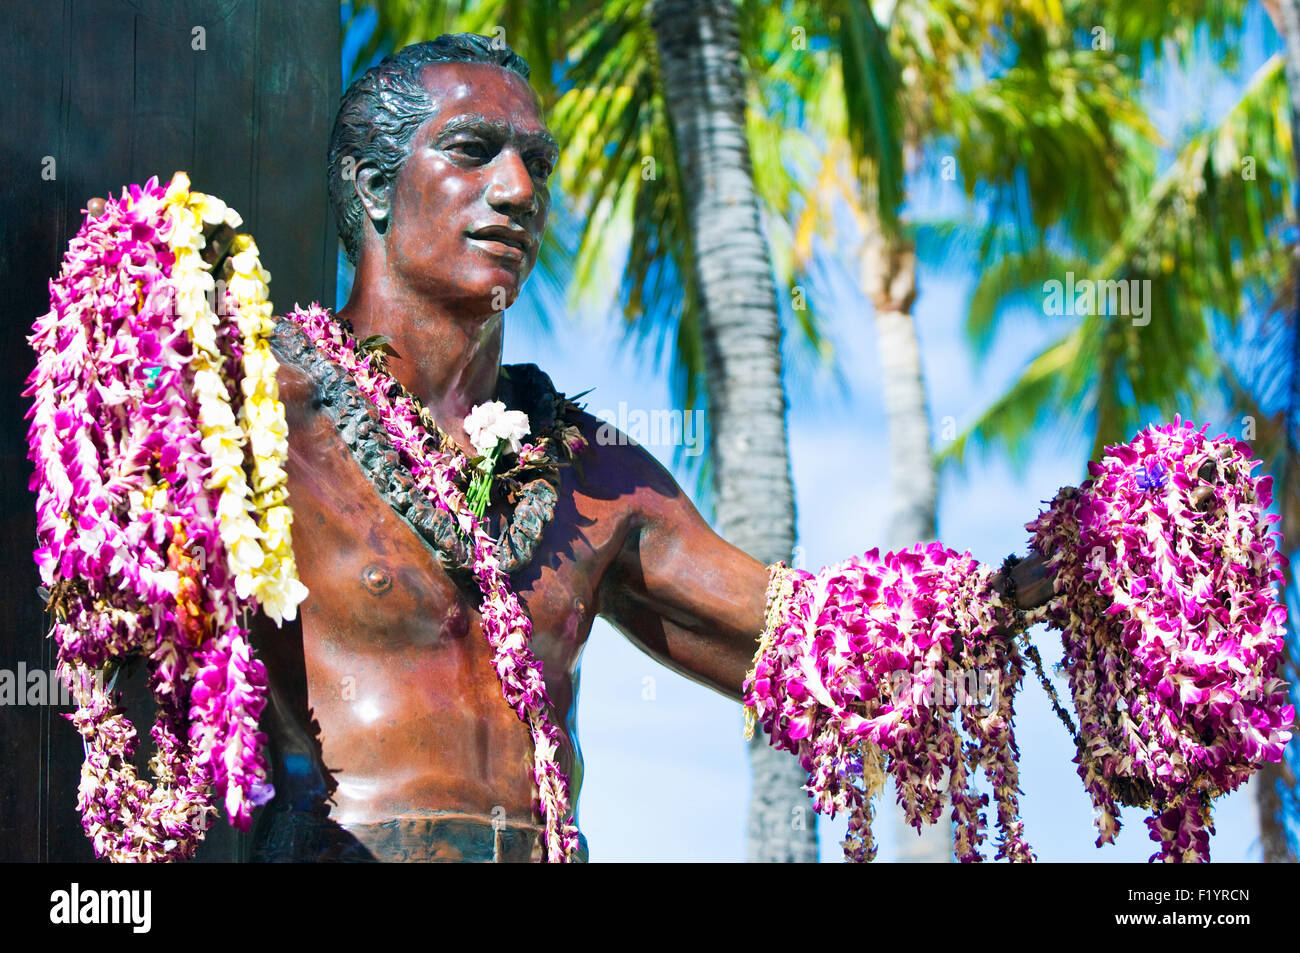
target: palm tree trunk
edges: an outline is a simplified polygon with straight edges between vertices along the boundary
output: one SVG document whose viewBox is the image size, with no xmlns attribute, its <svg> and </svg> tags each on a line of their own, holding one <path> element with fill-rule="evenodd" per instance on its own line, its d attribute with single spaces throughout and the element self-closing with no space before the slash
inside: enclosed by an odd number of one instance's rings
<svg viewBox="0 0 1300 953">
<path fill-rule="evenodd" d="M 928 405 L 920 359 L 920 349 L 912 310 L 917 292 L 915 247 L 899 239 L 886 237 L 869 209 L 863 217 L 864 245 L 861 260 L 860 285 L 873 304 L 890 450 L 890 483 L 892 503 L 886 541 L 887 549 L 896 550 L 936 538 L 937 480 L 931 448 Z M 952 860 L 951 824 L 946 816 L 933 826 L 924 826 L 919 837 L 899 809 L 893 813 L 900 862 L 946 863 Z"/>
<path fill-rule="evenodd" d="M 790 559 L 794 543 L 794 503 L 789 464 L 780 353 L 780 324 L 769 248 L 761 230 L 745 126 L 745 92 L 734 0 L 657 0 L 652 12 L 665 99 L 685 183 L 705 351 L 717 528 L 731 542 L 765 563 Z M 750 747 L 753 782 L 746 853 L 751 862 L 815 862 L 817 842 L 808 796 L 801 790 L 807 776 L 793 757 L 773 749 L 759 736 Z"/>
<path fill-rule="evenodd" d="M 1259 821 L 1262 858 L 1265 862 L 1296 862 L 1286 835 L 1282 793 L 1283 786 L 1293 786 L 1295 781 L 1284 759 L 1282 763 L 1264 765 L 1254 783 Z M 1265 0 L 1264 4 L 1285 46 L 1285 70 L 1291 106 L 1291 127 L 1295 169 L 1300 170 L 1300 91 L 1300 0 Z M 1288 513 L 1289 484 L 1300 476 L 1286 465 L 1300 407 L 1300 299 L 1295 304 L 1291 322 L 1294 345 L 1291 360 L 1292 384 L 1283 423 L 1284 430 L 1283 449 L 1284 468 L 1277 495 L 1285 519 Z M 1295 545 L 1295 527 L 1283 526 L 1284 538 Z M 1300 262 L 1296 262 L 1296 289 L 1300 295 Z M 1282 664 L 1287 666 L 1290 646 L 1284 644 Z M 1294 198 L 1300 219 L 1300 189 Z"/>
</svg>

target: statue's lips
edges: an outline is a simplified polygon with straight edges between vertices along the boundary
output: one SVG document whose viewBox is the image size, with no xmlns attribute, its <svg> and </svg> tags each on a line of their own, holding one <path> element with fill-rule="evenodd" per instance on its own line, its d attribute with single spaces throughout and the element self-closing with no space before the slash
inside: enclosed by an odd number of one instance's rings
<svg viewBox="0 0 1300 953">
<path fill-rule="evenodd" d="M 493 229 L 467 234 L 470 242 L 493 256 L 513 261 L 524 262 L 531 244 L 528 239 L 527 233 L 511 234 L 504 231 Z"/>
</svg>

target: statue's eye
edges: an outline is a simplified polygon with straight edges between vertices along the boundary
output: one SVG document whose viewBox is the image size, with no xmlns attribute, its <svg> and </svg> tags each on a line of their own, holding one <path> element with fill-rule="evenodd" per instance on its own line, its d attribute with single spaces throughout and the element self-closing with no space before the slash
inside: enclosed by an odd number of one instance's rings
<svg viewBox="0 0 1300 953">
<path fill-rule="evenodd" d="M 529 168 L 536 177 L 543 179 L 549 178 L 553 171 L 554 167 L 552 163 L 546 158 L 542 157 L 536 157 L 529 161 Z"/>
<path fill-rule="evenodd" d="M 466 140 L 452 143 L 446 147 L 450 151 L 460 154 L 472 159 L 480 160 L 487 159 L 490 153 L 486 144 L 475 140 Z"/>
</svg>

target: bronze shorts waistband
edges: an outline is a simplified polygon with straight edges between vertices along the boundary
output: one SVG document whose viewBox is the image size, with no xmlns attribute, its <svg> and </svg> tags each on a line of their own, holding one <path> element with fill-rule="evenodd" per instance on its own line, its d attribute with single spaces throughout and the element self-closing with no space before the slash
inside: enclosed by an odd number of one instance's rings
<svg viewBox="0 0 1300 953">
<path fill-rule="evenodd" d="M 265 813 L 258 821 L 252 856 L 253 862 L 488 862 L 541 862 L 540 827 L 471 814 L 455 813 L 399 816 L 382 822 L 341 825 L 327 816 L 303 811 L 282 810 Z M 578 861 L 587 861 L 587 844 L 580 834 Z"/>
</svg>

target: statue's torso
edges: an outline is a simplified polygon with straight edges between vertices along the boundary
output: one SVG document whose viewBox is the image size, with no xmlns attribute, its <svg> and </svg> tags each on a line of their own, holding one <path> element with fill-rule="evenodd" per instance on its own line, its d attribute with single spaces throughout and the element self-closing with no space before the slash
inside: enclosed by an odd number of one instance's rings
<svg viewBox="0 0 1300 953">
<path fill-rule="evenodd" d="M 311 593 L 301 608 L 301 649 L 292 626 L 262 647 L 272 692 L 271 730 L 280 806 L 321 812 L 329 796 L 329 820 L 345 828 L 428 815 L 465 814 L 517 825 L 533 825 L 532 744 L 527 728 L 505 702 L 479 623 L 477 593 L 452 581 L 427 543 L 381 499 L 337 432 L 332 417 L 313 404 L 311 382 L 287 366 L 280 371 L 290 435 L 289 483 L 294 514 L 293 536 L 300 577 Z M 531 562 L 510 580 L 533 624 L 533 652 L 544 661 L 553 722 L 561 733 L 560 763 L 577 795 L 582 765 L 570 734 L 578 659 L 594 618 L 601 576 L 625 541 L 629 519 L 617 493 L 588 494 L 575 472 L 565 467 L 555 513 Z M 308 725 L 307 707 L 320 728 Z"/>
</svg>

